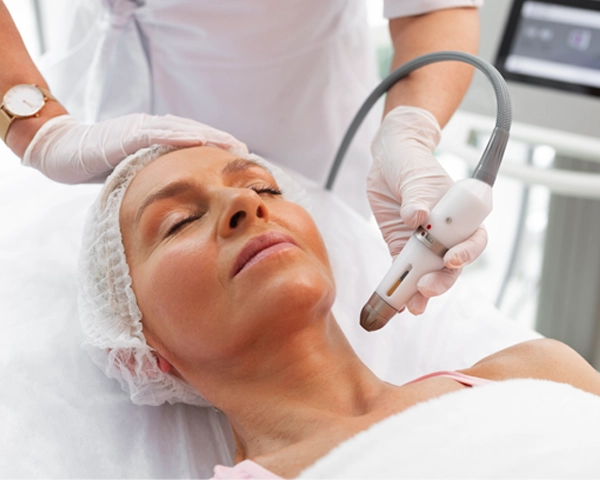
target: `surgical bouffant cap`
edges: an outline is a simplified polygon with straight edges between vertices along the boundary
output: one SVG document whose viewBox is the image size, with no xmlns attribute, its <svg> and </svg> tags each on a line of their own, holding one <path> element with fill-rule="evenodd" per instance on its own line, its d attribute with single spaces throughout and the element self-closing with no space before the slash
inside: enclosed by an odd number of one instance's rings
<svg viewBox="0 0 600 480">
<path fill-rule="evenodd" d="M 141 311 L 138 307 L 126 259 L 119 222 L 119 211 L 126 189 L 139 171 L 159 157 L 176 149 L 168 146 L 154 146 L 139 151 L 125 159 L 108 178 L 97 199 L 91 207 L 86 218 L 79 263 L 79 315 L 85 339 L 83 345 L 93 360 L 105 373 L 108 377 L 117 379 L 122 387 L 130 396 L 133 403 L 140 405 L 160 405 L 164 403 L 184 403 L 201 406 L 211 406 L 189 383 L 159 369 L 157 360 L 144 336 Z M 254 155 L 232 146 L 230 151 L 240 157 L 254 161 L 266 167 L 274 176 L 286 199 L 305 205 L 306 196 L 302 187 L 279 168 Z"/>
</svg>

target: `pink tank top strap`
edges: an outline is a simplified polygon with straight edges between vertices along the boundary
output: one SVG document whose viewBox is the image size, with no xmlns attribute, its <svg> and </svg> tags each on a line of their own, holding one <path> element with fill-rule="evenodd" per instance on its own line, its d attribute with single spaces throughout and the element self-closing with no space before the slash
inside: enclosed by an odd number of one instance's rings
<svg viewBox="0 0 600 480">
<path fill-rule="evenodd" d="M 229 467 L 221 465 L 214 466 L 214 475 L 211 480 L 247 479 L 281 479 L 282 477 L 278 476 L 255 462 L 251 460 L 244 460 L 233 467 Z"/>
<path fill-rule="evenodd" d="M 431 378 L 441 376 L 445 377 L 450 378 L 464 385 L 472 387 L 475 386 L 481 386 L 495 382 L 492 380 L 476 377 L 453 371 L 440 371 L 425 375 L 409 382 L 404 385 L 406 385 L 414 383 Z"/>
</svg>

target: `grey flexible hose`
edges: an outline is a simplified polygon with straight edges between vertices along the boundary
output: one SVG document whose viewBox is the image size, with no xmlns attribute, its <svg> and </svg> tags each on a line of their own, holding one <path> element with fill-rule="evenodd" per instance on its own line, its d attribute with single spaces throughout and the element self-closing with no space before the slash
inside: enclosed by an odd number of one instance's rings
<svg viewBox="0 0 600 480">
<path fill-rule="evenodd" d="M 326 183 L 326 189 L 331 190 L 344 157 L 356 132 L 373 105 L 396 83 L 415 70 L 428 64 L 446 61 L 458 61 L 470 64 L 483 72 L 490 81 L 494 89 L 497 100 L 497 106 L 496 125 L 482 157 L 473 174 L 473 178 L 477 178 L 493 186 L 508 139 L 512 118 L 512 110 L 507 86 L 503 78 L 496 68 L 486 61 L 474 55 L 462 52 L 452 51 L 442 51 L 428 54 L 418 57 L 406 63 L 388 75 L 375 89 L 365 101 L 352 121 L 338 149 Z"/>
</svg>

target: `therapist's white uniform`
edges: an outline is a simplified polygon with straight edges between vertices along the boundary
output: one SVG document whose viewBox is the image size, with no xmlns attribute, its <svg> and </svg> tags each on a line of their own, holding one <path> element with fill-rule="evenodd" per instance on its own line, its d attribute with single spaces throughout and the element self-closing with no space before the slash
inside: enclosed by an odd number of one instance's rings
<svg viewBox="0 0 600 480">
<path fill-rule="evenodd" d="M 190 118 L 228 132 L 247 144 L 252 152 L 292 168 L 324 185 L 336 150 L 353 116 L 378 81 L 374 51 L 370 42 L 364 0 L 80 0 L 73 12 L 72 26 L 63 39 L 64 48 L 49 53 L 40 66 L 54 93 L 75 117 L 83 121 L 92 122 L 130 113 L 172 114 Z M 336 192 L 361 213 L 368 214 L 365 180 L 370 162 L 370 143 L 380 119 L 380 111 L 372 113 L 355 139 L 336 182 Z M 481 0 L 386 0 L 384 14 L 389 18 L 418 14 L 442 8 L 479 5 Z"/>
</svg>

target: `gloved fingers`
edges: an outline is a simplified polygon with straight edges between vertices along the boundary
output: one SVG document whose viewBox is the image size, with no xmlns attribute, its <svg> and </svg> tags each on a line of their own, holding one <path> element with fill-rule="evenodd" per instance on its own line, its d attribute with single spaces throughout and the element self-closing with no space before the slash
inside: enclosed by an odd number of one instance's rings
<svg viewBox="0 0 600 480">
<path fill-rule="evenodd" d="M 408 228 L 401 220 L 397 205 L 382 205 L 375 209 L 372 205 L 377 204 L 377 199 L 370 203 L 373 209 L 374 215 L 378 224 L 379 228 L 392 256 L 396 256 L 404 246 L 412 234 L 412 229 Z"/>
<path fill-rule="evenodd" d="M 487 245 L 488 239 L 487 231 L 482 224 L 473 234 L 471 237 L 451 248 L 444 257 L 444 263 L 446 267 L 454 269 L 463 267 L 471 263 L 481 255 Z"/>
<path fill-rule="evenodd" d="M 227 133 L 196 121 L 172 115 L 159 116 L 143 114 L 133 114 L 121 118 L 123 125 L 121 132 L 121 148 L 128 154 L 134 153 L 141 148 L 147 147 L 153 144 L 166 144 L 178 147 L 188 147 L 205 145 L 209 143 L 220 148 L 227 149 L 239 155 L 249 153 L 246 145 Z M 111 125 L 109 120 L 104 124 Z"/>
<path fill-rule="evenodd" d="M 168 142 L 172 140 L 188 143 L 200 141 L 224 148 L 234 146 L 242 148 L 247 152 L 247 148 L 244 144 L 228 133 L 209 127 L 205 127 L 200 124 L 188 125 L 183 126 L 171 125 L 169 129 L 148 128 L 140 131 L 140 136 L 146 136 L 147 139 L 156 143 Z"/>
<path fill-rule="evenodd" d="M 397 200 L 401 200 L 403 203 L 410 202 L 423 203 L 430 209 L 453 183 L 448 174 L 431 152 L 426 149 L 418 141 L 405 141 L 404 143 L 396 145 L 394 150 L 387 150 L 384 155 L 380 155 L 376 163 L 381 173 L 381 180 L 388 185 Z"/>
<path fill-rule="evenodd" d="M 421 294 L 428 298 L 440 295 L 449 290 L 454 284 L 462 271 L 461 267 L 452 269 L 444 267 L 442 270 L 429 273 L 420 278 L 417 284 L 417 288 Z"/>
<path fill-rule="evenodd" d="M 124 138 L 123 143 L 128 154 L 134 153 L 141 148 L 154 144 L 169 144 L 175 147 L 184 147 L 201 146 L 206 144 L 205 136 L 197 132 L 193 133 L 176 131 L 154 130 L 146 130 L 133 133 L 128 138 Z"/>
<path fill-rule="evenodd" d="M 394 260 L 398 256 L 410 238 L 412 234 L 411 232 L 403 232 L 402 235 L 394 234 L 396 235 L 389 234 L 388 237 L 389 240 L 386 240 L 390 254 Z"/>
<path fill-rule="evenodd" d="M 370 191 L 381 191 L 385 189 L 389 192 L 390 200 L 401 206 L 400 214 L 403 222 L 413 230 L 427 221 L 430 211 L 451 186 L 453 181 L 431 152 L 416 140 L 408 140 L 396 145 L 394 151 L 390 149 L 381 149 L 372 169 L 378 173 L 372 176 L 368 185 Z"/>
<path fill-rule="evenodd" d="M 423 203 L 419 202 L 409 202 L 407 201 L 402 204 L 400 211 L 400 215 L 404 223 L 413 230 L 415 230 L 421 225 L 425 223 L 429 217 L 430 211 L 429 207 Z"/>
<path fill-rule="evenodd" d="M 404 245 L 412 233 L 412 229 L 408 228 L 402 221 L 400 213 L 400 204 L 394 197 L 386 183 L 382 181 L 380 168 L 374 163 L 369 172 L 367 179 L 367 196 L 372 210 L 384 239 L 389 249 L 392 256 L 397 255 Z"/>
<path fill-rule="evenodd" d="M 426 222 L 432 209 L 453 184 L 452 180 L 443 168 L 432 155 L 428 155 L 432 157 L 419 166 L 414 166 L 409 180 L 403 181 L 398 187 L 398 196 L 401 200 L 402 206 L 401 213 L 403 221 L 412 228 L 415 229 Z M 408 178 L 410 175 L 403 175 Z"/>
<path fill-rule="evenodd" d="M 231 151 L 238 154 L 244 154 L 249 153 L 246 145 L 227 133 L 214 129 L 208 127 L 195 129 L 189 126 L 179 129 L 171 124 L 170 129 L 147 129 L 138 131 L 128 138 L 124 138 L 124 148 L 129 153 L 133 153 L 141 148 L 154 144 L 168 144 L 177 147 L 186 147 L 199 146 L 209 144 Z"/>
<path fill-rule="evenodd" d="M 168 131 L 175 130 L 192 135 L 201 133 L 206 142 L 225 149 L 234 150 L 241 154 L 248 153 L 247 146 L 232 135 L 221 130 L 188 118 L 184 118 L 172 115 L 167 115 L 163 116 L 156 116 L 152 117 L 152 128 L 148 129 Z"/>
<path fill-rule="evenodd" d="M 163 115 L 139 114 L 130 114 L 119 118 L 129 124 L 129 130 L 164 130 L 168 131 L 181 130 L 188 130 L 195 131 L 207 129 L 211 129 L 212 127 L 194 120 L 169 114 Z"/>
<path fill-rule="evenodd" d="M 436 164 L 426 168 L 429 173 L 433 172 L 433 176 L 411 174 L 417 183 L 402 187 L 401 192 L 395 190 L 393 185 L 398 182 L 389 182 L 389 178 L 385 178 L 383 171 L 387 170 L 377 162 L 373 162 L 367 178 L 367 194 L 371 208 L 392 256 L 396 256 L 407 242 L 411 235 L 418 226 L 426 223 L 431 209 L 451 185 L 452 181 L 434 157 L 426 159 L 426 163 L 432 161 Z M 415 164 L 411 167 L 417 170 L 424 168 Z"/>
<path fill-rule="evenodd" d="M 152 116 L 148 115 L 151 119 L 152 123 L 158 128 L 165 128 L 169 125 L 178 124 L 187 124 L 194 128 L 198 128 L 199 125 L 211 128 L 210 126 L 188 118 L 170 114 L 162 115 Z"/>
<path fill-rule="evenodd" d="M 407 303 L 406 308 L 414 315 L 419 315 L 425 312 L 428 300 L 429 299 L 419 292 L 417 293 L 411 297 Z"/>
<path fill-rule="evenodd" d="M 249 153 L 248 146 L 244 143 L 239 141 L 233 137 L 224 141 L 211 140 L 207 141 L 207 145 L 213 145 L 226 150 L 237 155 L 244 155 Z"/>
</svg>

